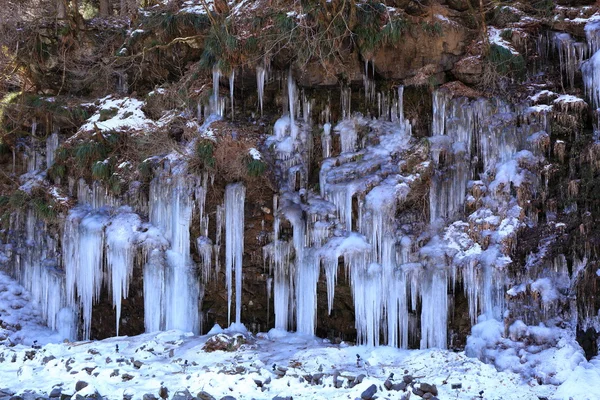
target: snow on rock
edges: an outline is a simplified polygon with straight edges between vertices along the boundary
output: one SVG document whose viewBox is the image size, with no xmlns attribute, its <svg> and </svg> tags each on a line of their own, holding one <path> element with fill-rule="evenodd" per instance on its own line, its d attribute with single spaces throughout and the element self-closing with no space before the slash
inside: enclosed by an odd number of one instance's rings
<svg viewBox="0 0 600 400">
<path fill-rule="evenodd" d="M 110 95 L 99 100 L 99 108 L 86 122 L 80 129 L 80 131 L 92 131 L 97 127 L 100 131 L 105 132 L 117 130 L 140 130 L 154 127 L 155 123 L 145 115 L 141 108 L 145 103 L 141 101 L 130 97 L 116 98 Z"/>
<path fill-rule="evenodd" d="M 520 53 L 513 47 L 511 43 L 502 38 L 503 29 L 499 29 L 494 27 L 488 27 L 488 39 L 490 44 L 494 44 L 503 47 L 507 49 L 514 55 L 519 55 Z"/>
<path fill-rule="evenodd" d="M 472 328 L 472 334 L 468 339 L 465 351 L 467 355 L 495 365 L 500 371 L 509 370 L 519 374 L 526 378 L 545 384 L 560 385 L 572 376 L 579 367 L 588 365 L 582 350 L 571 332 L 565 329 L 541 324 L 537 326 L 528 326 L 518 319 L 506 328 L 509 337 L 505 337 L 505 325 L 498 320 L 481 317 L 479 323 Z"/>
</svg>

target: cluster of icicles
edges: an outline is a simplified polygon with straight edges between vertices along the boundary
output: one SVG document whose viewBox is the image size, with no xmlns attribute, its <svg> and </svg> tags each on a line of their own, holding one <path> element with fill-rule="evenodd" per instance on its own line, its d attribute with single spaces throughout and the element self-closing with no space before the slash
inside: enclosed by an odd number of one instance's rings
<svg viewBox="0 0 600 400">
<path fill-rule="evenodd" d="M 461 280 L 467 298 L 472 322 L 482 313 L 500 318 L 505 307 L 507 238 L 515 234 L 526 213 L 510 191 L 528 184 L 534 193 L 539 182 L 523 165 L 534 164 L 544 156 L 533 139 L 550 134 L 544 113 L 529 113 L 527 107 L 511 107 L 498 101 L 457 99 L 442 91 L 434 92 L 432 134 L 429 140 L 430 159 L 422 163 L 420 172 L 403 170 L 405 154 L 420 144 L 411 135 L 411 125 L 404 115 L 402 86 L 392 93 L 377 93 L 365 64 L 365 97 L 377 104 L 377 119 L 350 113 L 351 89 L 343 88 L 340 94 L 342 120 L 333 127 L 328 107 L 320 116 L 322 157 L 318 191 L 307 187 L 312 149 L 312 101 L 299 93 L 291 73 L 287 79 L 288 104 L 285 114 L 277 122 L 265 145 L 273 149 L 280 189 L 274 200 L 275 219 L 271 242 L 263 250 L 272 274 L 267 288 L 274 301 L 275 327 L 310 334 L 316 333 L 317 283 L 323 271 L 326 280 L 328 310 L 332 310 L 339 269 L 343 268 L 353 293 L 357 341 L 362 344 L 406 347 L 418 336 L 421 348 L 448 346 L 449 288 Z M 102 286 L 109 288 L 116 311 L 118 333 L 122 299 L 127 297 L 133 272 L 142 270 L 146 331 L 177 329 L 201 333 L 202 283 L 215 277 L 221 263 L 221 249 L 224 244 L 229 317 L 235 308 L 235 323 L 242 323 L 241 305 L 245 187 L 240 183 L 227 185 L 224 204 L 215 212 L 215 237 L 210 240 L 205 203 L 210 177 L 187 174 L 185 161 L 164 159 L 151 184 L 147 207 L 139 212 L 148 215 L 148 221 L 95 184 L 90 188 L 83 181 L 70 184 L 72 195 L 77 195 L 78 205 L 69 212 L 58 244 L 32 210 L 14 215 L 14 227 L 25 227 L 20 251 L 15 254 L 17 276 L 39 304 L 49 326 L 69 338 L 90 338 L 93 304 L 99 300 Z M 397 215 L 413 186 L 422 183 L 424 170 L 430 170 L 429 220 L 425 236 L 413 228 L 422 222 Z M 582 67 L 588 93 L 596 104 L 600 104 L 599 56 L 597 30 L 587 27 L 589 51 L 594 54 Z M 203 116 L 224 116 L 227 106 L 233 116 L 234 72 L 230 76 L 230 106 L 219 95 L 220 72 L 215 69 L 213 94 Z M 480 221 L 499 229 L 487 238 L 485 248 L 468 238 L 463 229 Z M 572 42 L 557 37 L 557 46 L 568 75 L 573 56 L 582 60 L 581 51 L 559 48 Z M 195 239 L 201 265 L 194 264 L 190 252 L 190 223 L 199 220 L 201 236 Z M 256 72 L 261 114 L 268 70 L 260 66 Z M 51 167 L 59 139 L 53 134 L 47 142 L 46 167 Z M 462 221 L 466 201 L 479 204 L 479 212 Z M 43 168 L 40 157 L 28 158 L 29 172 Z M 292 227 L 292 238 L 285 238 L 280 227 L 285 222 Z M 339 135 L 339 153 L 335 154 L 332 135 Z M 474 198 L 475 190 L 485 194 Z"/>
<path fill-rule="evenodd" d="M 143 274 L 144 318 L 146 332 L 177 329 L 199 333 L 201 329 L 201 313 L 202 289 L 199 282 L 197 268 L 190 255 L 190 225 L 193 213 L 197 213 L 202 235 L 196 241 L 202 262 L 202 275 L 206 281 L 213 274 L 212 265 L 219 265 L 220 248 L 225 244 L 227 288 L 231 300 L 234 274 L 236 291 L 236 322 L 241 322 L 241 262 L 243 243 L 245 188 L 240 182 L 226 186 L 225 202 L 217 211 L 215 220 L 217 236 L 214 244 L 208 237 L 209 218 L 204 209 L 209 180 L 206 174 L 200 179 L 186 172 L 184 163 L 166 161 L 151 182 L 147 223 L 128 206 L 123 206 L 100 185 L 96 183 L 90 189 L 83 180 L 70 184 L 72 190 L 75 185 L 78 204 L 69 213 L 64 224 L 60 250 L 32 209 L 23 214 L 17 213 L 12 222 L 15 227 L 25 225 L 24 252 L 16 253 L 17 275 L 41 308 L 42 315 L 50 327 L 67 339 L 90 338 L 92 323 L 92 307 L 99 299 L 103 285 L 109 289 L 116 312 L 116 331 L 118 336 L 122 302 L 128 296 L 130 281 L 137 266 Z"/>
<path fill-rule="evenodd" d="M 423 183 L 420 172 L 402 172 L 403 158 L 419 144 L 411 135 L 411 125 L 403 115 L 403 86 L 393 95 L 378 93 L 379 117 L 370 119 L 343 109 L 345 118 L 334 127 L 327 121 L 322 125 L 321 146 L 325 160 L 321 163 L 319 193 L 306 186 L 311 145 L 311 115 L 300 109 L 295 84 L 290 74 L 288 81 L 288 112 L 275 123 L 273 135 L 266 142 L 276 153 L 280 191 L 274 200 L 275 219 L 272 243 L 264 247 L 264 255 L 271 268 L 276 328 L 314 334 L 316 330 L 317 284 L 322 270 L 326 278 L 328 310 L 332 310 L 339 268 L 343 268 L 352 290 L 357 341 L 362 344 L 407 347 L 420 337 L 420 348 L 436 347 L 444 348 L 448 345 L 449 286 L 461 281 L 469 302 L 472 323 L 482 313 L 501 318 L 507 281 L 504 267 L 510 262 L 505 244 L 508 237 L 514 238 L 521 223 L 522 211 L 510 189 L 527 184 L 537 185 L 537 178 L 521 164 L 536 164 L 544 155 L 530 140 L 550 128 L 544 113 L 532 113 L 526 105 L 514 109 L 498 101 L 455 99 L 444 90 L 434 93 L 432 135 L 429 139 L 431 159 L 422 163 L 422 172 L 433 164 L 430 191 L 429 227 L 425 236 L 414 228 L 398 211 L 416 184 Z M 474 241 L 460 253 L 445 225 L 462 216 L 469 191 L 475 186 L 489 190 L 481 206 L 497 224 L 507 224 L 490 238 L 485 249 Z M 286 239 L 280 228 L 285 221 L 293 228 L 291 240 Z M 340 135 L 340 154 L 334 155 L 332 134 Z M 453 224 L 464 229 L 469 223 L 458 221 Z M 371 132 L 361 138 L 358 132 L 366 129 Z M 430 237 L 425 244 L 417 245 L 424 237 Z M 465 241 L 470 241 L 466 232 L 461 232 Z M 342 90 L 342 106 L 346 104 Z"/>
</svg>

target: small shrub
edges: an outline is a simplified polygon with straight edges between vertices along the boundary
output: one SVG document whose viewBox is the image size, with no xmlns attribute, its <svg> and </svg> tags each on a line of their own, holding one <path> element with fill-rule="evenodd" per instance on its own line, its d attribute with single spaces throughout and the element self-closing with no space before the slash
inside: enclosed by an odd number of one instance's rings
<svg viewBox="0 0 600 400">
<path fill-rule="evenodd" d="M 254 159 L 253 157 L 248 157 L 246 163 L 248 175 L 252 177 L 258 177 L 263 175 L 266 169 L 266 164 L 261 160 Z"/>
<path fill-rule="evenodd" d="M 92 169 L 92 178 L 103 181 L 107 180 L 111 177 L 112 173 L 112 167 L 108 159 L 103 161 L 98 161 L 93 164 Z"/>
<path fill-rule="evenodd" d="M 214 168 L 215 164 L 214 149 L 214 145 L 210 140 L 205 140 L 197 144 L 196 151 L 198 157 L 200 161 L 200 165 L 203 169 L 208 168 Z"/>
<path fill-rule="evenodd" d="M 512 35 L 513 33 L 511 29 L 506 29 L 501 32 L 500 35 L 501 38 L 507 41 L 511 41 L 512 39 Z"/>
<path fill-rule="evenodd" d="M 525 72 L 525 67 L 526 67 L 524 58 L 519 54 L 514 54 L 508 49 L 502 46 L 495 44 L 491 44 L 488 59 L 494 67 L 497 73 L 504 75 L 510 75 L 521 78 Z"/>
</svg>

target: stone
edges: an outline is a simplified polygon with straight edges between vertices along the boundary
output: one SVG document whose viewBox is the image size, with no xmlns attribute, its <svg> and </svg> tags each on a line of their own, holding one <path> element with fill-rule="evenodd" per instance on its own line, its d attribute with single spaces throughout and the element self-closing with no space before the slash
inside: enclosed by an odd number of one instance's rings
<svg viewBox="0 0 600 400">
<path fill-rule="evenodd" d="M 160 398 L 167 400 L 165 399 L 167 399 L 169 395 L 169 391 L 168 388 L 164 387 L 161 386 L 158 393 Z"/>
<path fill-rule="evenodd" d="M 135 360 L 134 359 L 133 364 L 134 368 L 139 369 L 143 366 L 143 363 L 141 361 Z"/>
<path fill-rule="evenodd" d="M 284 396 L 286 397 L 280 396 L 276 396 L 271 400 L 293 400 L 293 397 L 291 396 Z"/>
<path fill-rule="evenodd" d="M 312 384 L 314 385 L 318 385 L 322 384 L 322 378 L 324 374 L 322 373 L 317 373 L 312 376 Z"/>
<path fill-rule="evenodd" d="M 407 385 L 413 382 L 414 378 L 413 379 L 412 375 L 404 375 L 403 378 L 403 380 Z"/>
<path fill-rule="evenodd" d="M 142 400 L 157 400 L 156 396 L 154 396 L 154 395 L 150 393 L 147 393 L 143 395 Z"/>
<path fill-rule="evenodd" d="M 455 77 L 464 83 L 473 85 L 481 82 L 483 77 L 483 62 L 479 56 L 469 56 L 462 58 L 455 63 L 452 69 L 452 72 Z"/>
<path fill-rule="evenodd" d="M 133 379 L 134 377 L 134 376 L 127 373 L 126 373 L 121 376 L 123 382 L 129 381 Z"/>
<path fill-rule="evenodd" d="M 361 374 L 357 376 L 354 381 L 356 383 L 354 384 L 359 384 L 363 382 L 363 381 L 366 376 L 365 374 Z"/>
<path fill-rule="evenodd" d="M 434 397 L 430 392 L 427 392 L 423 394 L 422 398 L 426 400 L 430 400 L 433 396 Z"/>
<path fill-rule="evenodd" d="M 87 387 L 88 385 L 88 383 L 84 381 L 78 381 L 75 386 L 75 391 L 77 392 Z"/>
<path fill-rule="evenodd" d="M 205 344 L 202 349 L 207 352 L 211 352 L 219 350 L 224 351 L 236 351 L 243 343 L 244 345 L 244 340 L 240 340 L 238 337 L 234 337 L 221 333 L 220 333 L 209 338 Z"/>
<path fill-rule="evenodd" d="M 392 389 L 393 390 L 398 391 L 402 391 L 406 390 L 407 385 L 405 382 L 401 382 L 399 383 L 393 384 Z"/>
<path fill-rule="evenodd" d="M 50 393 L 49 397 L 52 398 L 58 398 L 60 397 L 62 392 L 62 388 L 56 387 L 58 388 L 53 388 L 51 392 Z"/>
<path fill-rule="evenodd" d="M 413 388 L 413 393 L 418 396 L 422 397 L 425 392 L 424 393 L 421 389 L 417 388 Z"/>
<path fill-rule="evenodd" d="M 365 391 L 362 392 L 361 397 L 362 400 L 371 400 L 377 391 L 377 386 L 374 384 L 370 385 Z"/>
<path fill-rule="evenodd" d="M 227 395 L 229 396 L 225 396 L 220 399 L 221 400 L 238 400 L 235 397 L 231 396 Z"/>
<path fill-rule="evenodd" d="M 202 391 L 197 394 L 197 398 L 200 400 L 216 400 L 216 398 L 205 391 Z"/>
<path fill-rule="evenodd" d="M 56 359 L 56 357 L 52 355 L 48 356 L 47 356 L 42 359 L 42 363 L 45 364 L 46 364 L 51 361 L 55 359 Z"/>
<path fill-rule="evenodd" d="M 435 396 L 437 396 L 438 392 L 437 388 L 435 385 L 431 385 L 426 383 L 421 383 L 420 385 L 420 389 L 424 392 L 432 393 Z"/>
<path fill-rule="evenodd" d="M 393 384 L 390 379 L 388 379 L 384 382 L 384 386 L 388 391 L 391 390 L 393 388 Z"/>
</svg>

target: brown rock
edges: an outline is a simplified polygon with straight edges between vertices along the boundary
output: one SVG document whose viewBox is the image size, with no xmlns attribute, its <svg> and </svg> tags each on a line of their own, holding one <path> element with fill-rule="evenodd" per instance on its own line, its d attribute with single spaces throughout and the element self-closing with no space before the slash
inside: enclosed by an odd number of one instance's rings
<svg viewBox="0 0 600 400">
<path fill-rule="evenodd" d="M 483 63 L 480 56 L 469 56 L 463 58 L 457 62 L 452 69 L 452 73 L 461 81 L 467 84 L 476 84 L 480 83 L 482 78 L 483 72 Z"/>
<path fill-rule="evenodd" d="M 451 25 L 447 23 L 436 22 L 435 29 L 441 29 L 441 34 L 437 34 L 422 32 L 419 27 L 412 33 L 405 33 L 399 42 L 392 46 L 386 46 L 376 50 L 373 59 L 377 73 L 384 79 L 406 79 L 414 76 L 417 71 L 426 66 L 434 66 L 435 71 L 429 71 L 433 73 L 451 70 L 456 62 L 463 53 L 468 34 L 466 30 L 458 25 Z"/>
</svg>

